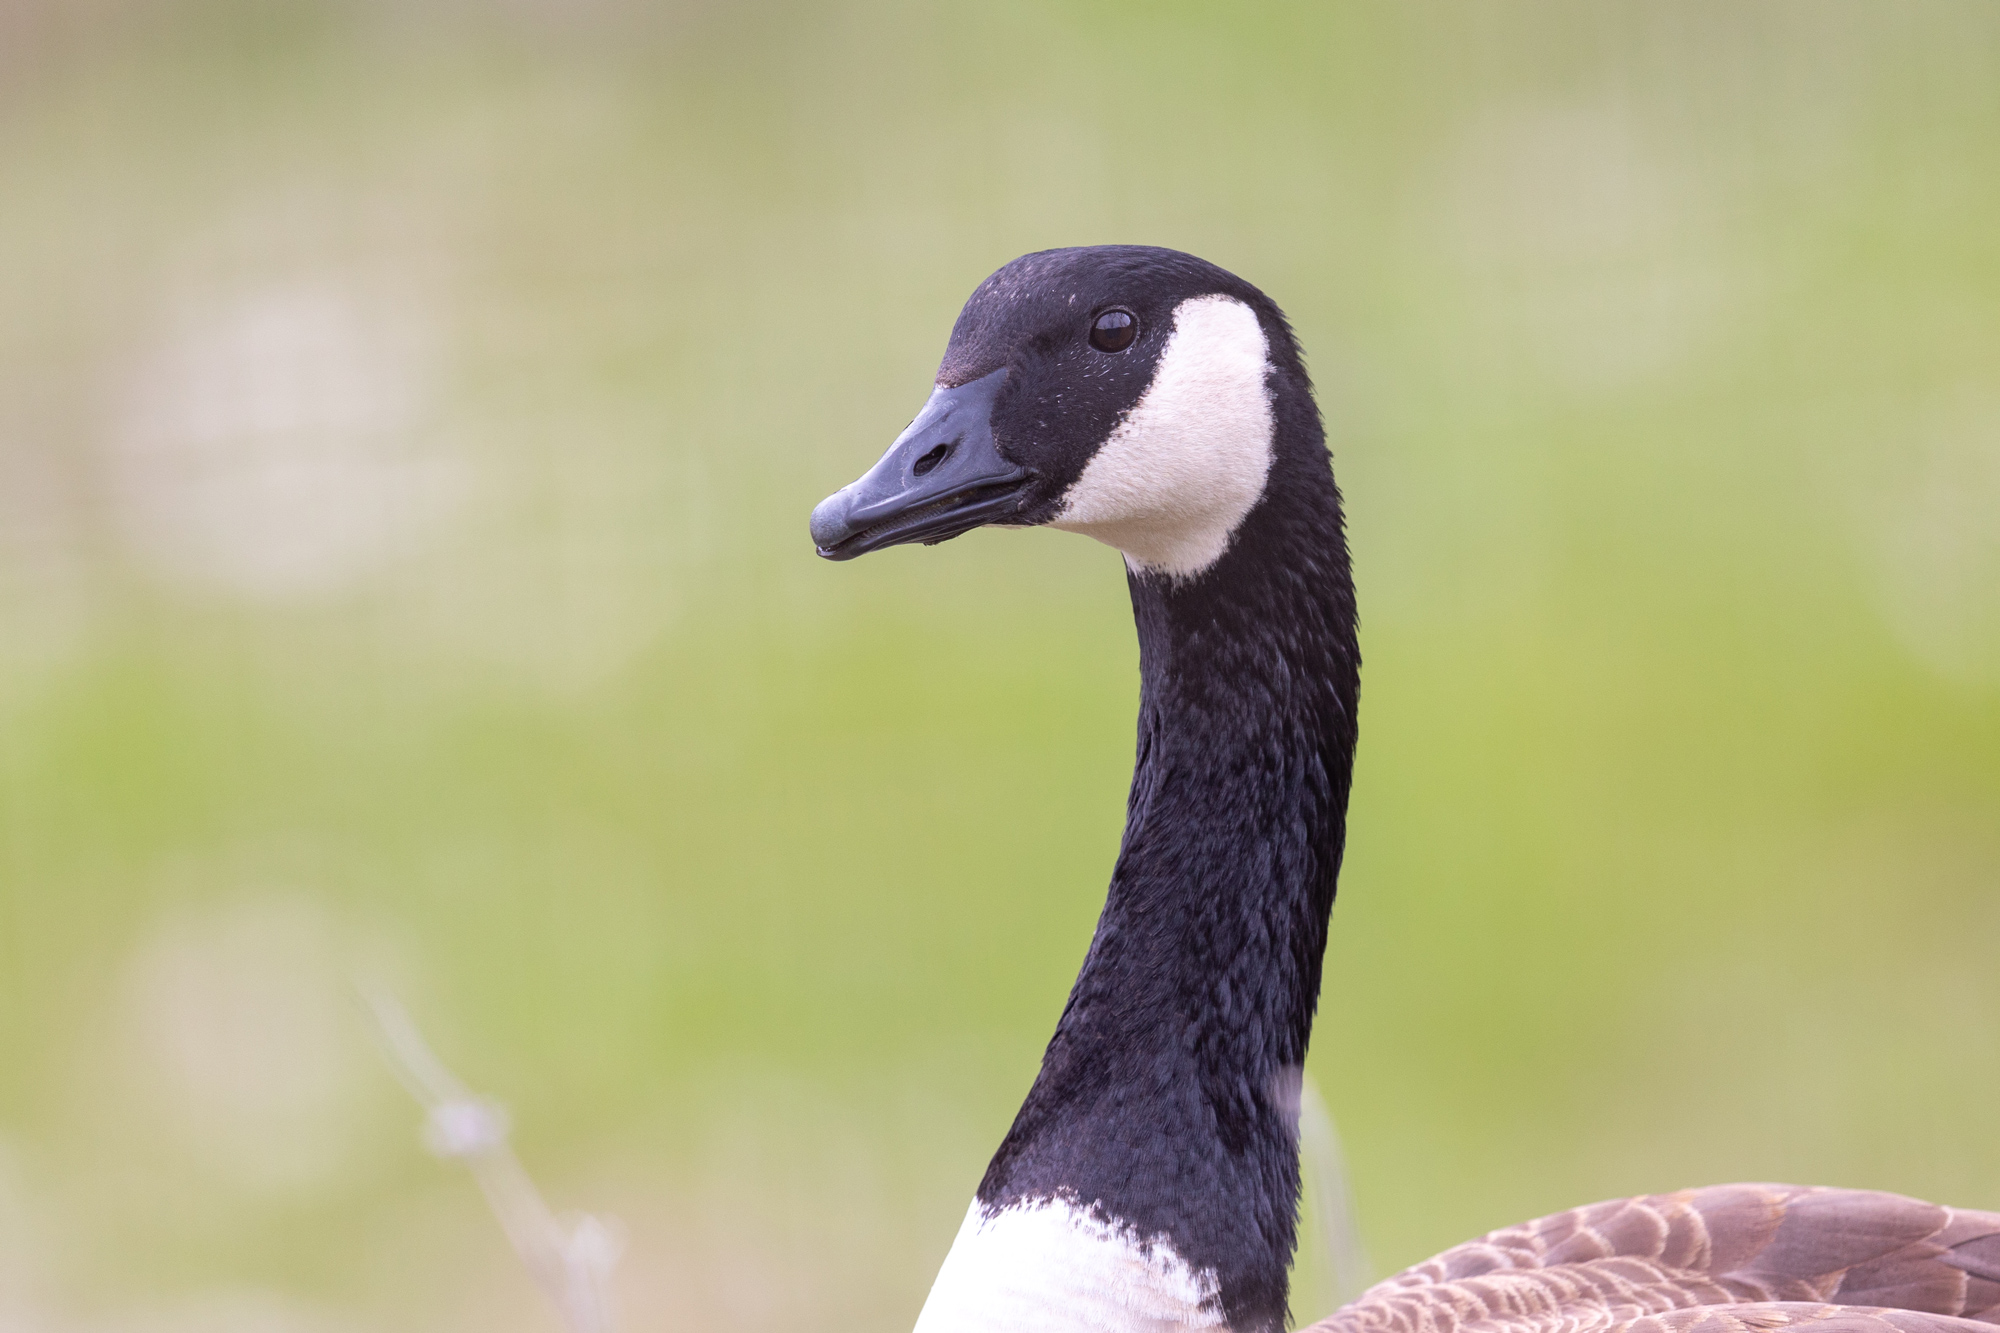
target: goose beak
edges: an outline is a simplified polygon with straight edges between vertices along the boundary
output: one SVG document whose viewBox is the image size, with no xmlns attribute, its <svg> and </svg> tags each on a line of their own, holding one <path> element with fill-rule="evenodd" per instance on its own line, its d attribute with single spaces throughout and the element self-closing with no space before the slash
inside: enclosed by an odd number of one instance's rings
<svg viewBox="0 0 2000 1333">
<path fill-rule="evenodd" d="M 1021 494 L 1031 477 L 1028 471 L 1001 457 L 990 429 L 992 406 L 1009 373 L 1003 369 L 956 387 L 937 387 L 914 421 L 867 474 L 822 501 L 811 514 L 810 531 L 819 555 L 838 561 L 884 547 L 918 542 L 931 546 L 988 523 L 1003 522 L 1019 511 Z"/>
</svg>

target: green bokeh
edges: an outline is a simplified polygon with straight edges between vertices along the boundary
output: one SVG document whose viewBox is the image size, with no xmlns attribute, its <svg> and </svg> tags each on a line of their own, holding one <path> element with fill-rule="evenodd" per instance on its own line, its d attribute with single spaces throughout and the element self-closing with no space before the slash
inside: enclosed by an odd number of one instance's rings
<svg viewBox="0 0 2000 1333">
<path fill-rule="evenodd" d="M 1592 1198 L 1744 1177 L 1876 1186 L 1993 1208 L 2000 1199 L 2000 9 L 1966 3 L 1350 4 L 1287 7 L 511 4 L 43 4 L 0 17 L 0 1328 L 553 1328 L 464 1174 L 430 1157 L 346 987 L 355 975 L 389 980 L 460 1074 L 512 1107 L 520 1152 L 555 1204 L 620 1216 L 627 1328 L 906 1328 L 1028 1080 L 1089 935 L 1120 830 L 1137 675 L 1118 558 L 1079 537 L 991 533 L 834 567 L 811 557 L 809 507 L 867 465 L 919 405 L 959 302 L 999 262 L 1042 246 L 1129 240 L 1191 249 L 1259 283 L 1289 310 L 1312 362 L 1351 510 L 1368 663 L 1352 834 L 1312 1071 L 1343 1128 L 1364 1236 L 1383 1272 L 1487 1228 Z M 1310 1258 L 1294 1304 L 1321 1314 L 1328 1282 Z"/>
</svg>

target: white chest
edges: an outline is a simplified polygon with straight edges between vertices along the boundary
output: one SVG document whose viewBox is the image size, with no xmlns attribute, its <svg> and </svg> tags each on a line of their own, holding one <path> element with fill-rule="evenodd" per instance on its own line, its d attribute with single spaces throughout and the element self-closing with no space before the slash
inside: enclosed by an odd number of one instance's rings
<svg viewBox="0 0 2000 1333">
<path fill-rule="evenodd" d="M 1193 1269 L 1161 1238 L 1146 1241 L 1060 1200 L 1013 1207 L 984 1218 L 976 1201 L 971 1207 L 917 1321 L 916 1333 L 1167 1333 L 1224 1327 L 1214 1271 Z"/>
</svg>

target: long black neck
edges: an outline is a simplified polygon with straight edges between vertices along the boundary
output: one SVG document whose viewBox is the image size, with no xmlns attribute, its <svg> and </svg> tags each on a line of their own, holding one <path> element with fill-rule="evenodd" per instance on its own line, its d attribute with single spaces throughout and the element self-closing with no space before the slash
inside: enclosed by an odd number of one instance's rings
<svg viewBox="0 0 2000 1333">
<path fill-rule="evenodd" d="M 1279 397 L 1278 450 L 1264 495 L 1216 566 L 1188 581 L 1130 577 L 1143 674 L 1137 758 L 1123 843 L 1096 934 L 1033 1088 L 977 1193 L 986 1210 L 1040 1198 L 1066 1198 L 1145 1238 L 1164 1235 L 1187 1263 L 1216 1272 L 1225 1318 L 1238 1333 L 1283 1327 L 1299 1192 L 1296 1123 L 1299 1081 L 1320 988 L 1324 947 L 1343 846 L 1359 687 L 1354 604 L 1338 496 L 1309 396 Z"/>
</svg>

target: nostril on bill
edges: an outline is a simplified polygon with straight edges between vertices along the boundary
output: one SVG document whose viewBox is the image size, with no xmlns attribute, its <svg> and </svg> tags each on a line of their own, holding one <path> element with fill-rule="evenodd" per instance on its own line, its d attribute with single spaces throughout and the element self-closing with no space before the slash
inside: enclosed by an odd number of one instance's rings
<svg viewBox="0 0 2000 1333">
<path fill-rule="evenodd" d="M 922 476 L 935 469 L 949 454 L 957 441 L 938 445 L 918 458 L 913 465 L 913 475 Z"/>
</svg>

